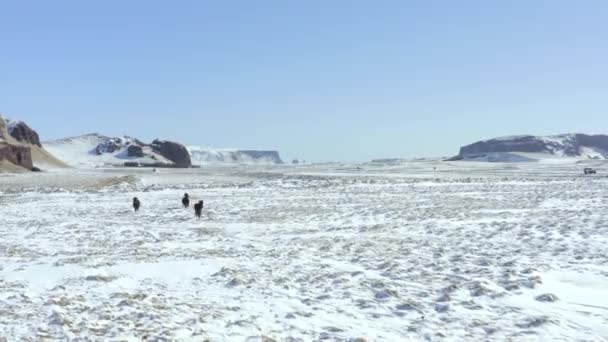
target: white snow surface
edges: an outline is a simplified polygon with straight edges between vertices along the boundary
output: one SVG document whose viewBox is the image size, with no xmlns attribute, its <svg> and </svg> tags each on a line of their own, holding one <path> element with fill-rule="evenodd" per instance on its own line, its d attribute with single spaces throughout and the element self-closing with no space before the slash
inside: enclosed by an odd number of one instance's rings
<svg viewBox="0 0 608 342">
<path fill-rule="evenodd" d="M 330 163 L 292 167 L 219 166 L 202 169 L 153 171 L 142 169 L 66 170 L 37 174 L 0 176 L 0 335 L 10 340 L 99 340 L 254 341 L 266 337 L 281 341 L 354 340 L 381 341 L 505 341 L 605 341 L 608 337 L 608 201 L 608 164 L 600 161 L 585 162 L 598 170 L 598 175 L 583 177 L 580 164 L 522 163 L 518 164 L 424 161 L 391 165 Z M 205 199 L 203 220 L 195 220 L 192 210 L 181 207 L 180 198 L 187 191 L 194 200 Z M 140 212 L 134 213 L 129 205 L 135 195 L 143 202 Z"/>
</svg>

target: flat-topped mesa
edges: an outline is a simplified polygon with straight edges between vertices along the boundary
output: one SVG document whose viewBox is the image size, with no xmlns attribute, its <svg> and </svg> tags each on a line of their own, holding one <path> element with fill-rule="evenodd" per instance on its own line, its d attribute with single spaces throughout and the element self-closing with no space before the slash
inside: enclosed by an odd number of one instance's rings
<svg viewBox="0 0 608 342">
<path fill-rule="evenodd" d="M 263 165 L 283 164 L 283 162 L 278 151 L 270 150 L 250 150 L 228 149 L 213 149 L 195 146 L 189 146 L 188 149 L 191 155 L 193 164 L 197 165 L 216 164 L 240 164 Z"/>
<path fill-rule="evenodd" d="M 608 135 L 590 135 L 576 133 L 578 134 L 563 134 L 551 136 L 543 136 L 523 135 L 497 138 L 476 142 L 472 144 L 461 147 L 458 156 L 452 159 L 479 159 L 493 154 L 524 153 L 544 154 L 562 157 L 575 157 L 595 159 L 608 159 Z"/>
</svg>

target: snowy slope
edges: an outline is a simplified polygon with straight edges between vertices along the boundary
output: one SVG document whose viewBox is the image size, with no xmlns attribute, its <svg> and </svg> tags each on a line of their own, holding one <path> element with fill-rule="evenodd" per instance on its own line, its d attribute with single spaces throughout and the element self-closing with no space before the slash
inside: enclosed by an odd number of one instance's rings
<svg viewBox="0 0 608 342">
<path fill-rule="evenodd" d="M 216 149 L 194 146 L 189 146 L 188 149 L 191 155 L 193 165 L 220 164 L 283 164 L 278 152 L 274 151 L 260 151 L 248 150 L 226 149 Z"/>
<path fill-rule="evenodd" d="M 139 157 L 130 157 L 127 153 L 127 147 L 123 147 L 116 151 L 112 152 L 108 152 L 102 149 L 104 153 L 98 154 L 97 147 L 104 147 L 109 141 L 117 139 L 94 133 L 75 137 L 43 142 L 43 144 L 46 149 L 71 166 L 78 167 L 115 166 L 122 166 L 125 162 L 156 163 L 160 162 L 162 163 L 171 164 L 173 163 L 155 152 L 150 148 L 145 149 L 145 153 L 151 156 Z M 133 139 L 129 137 L 124 137 L 123 140 L 127 146 Z"/>
<path fill-rule="evenodd" d="M 584 158 L 595 159 L 608 159 L 608 151 L 600 148 L 594 147 L 590 147 L 582 146 L 584 147 L 580 147 L 581 154 Z"/>
</svg>

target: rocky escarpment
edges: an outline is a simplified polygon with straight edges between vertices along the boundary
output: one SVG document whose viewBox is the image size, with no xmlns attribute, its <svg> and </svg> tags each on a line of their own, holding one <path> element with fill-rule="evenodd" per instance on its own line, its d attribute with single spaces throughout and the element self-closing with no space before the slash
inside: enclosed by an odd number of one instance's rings
<svg viewBox="0 0 608 342">
<path fill-rule="evenodd" d="M 23 122 L 7 119 L 0 115 L 0 168 L 11 171 L 38 170 L 41 168 L 58 167 L 65 167 L 64 163 L 57 159 L 41 147 L 38 133 Z"/>
<path fill-rule="evenodd" d="M 34 166 L 31 151 L 29 147 L 22 145 L 16 145 L 4 142 L 0 142 L 0 161 L 5 161 L 15 166 L 20 167 L 27 170 L 33 170 Z"/>
<path fill-rule="evenodd" d="M 481 141 L 465 146 L 461 147 L 459 154 L 453 159 L 477 159 L 489 156 L 498 156 L 498 159 L 508 153 L 533 153 L 546 154 L 555 156 L 588 158 L 597 159 L 608 159 L 608 135 L 565 134 L 551 136 L 539 136 L 527 135 L 498 138 Z"/>
</svg>

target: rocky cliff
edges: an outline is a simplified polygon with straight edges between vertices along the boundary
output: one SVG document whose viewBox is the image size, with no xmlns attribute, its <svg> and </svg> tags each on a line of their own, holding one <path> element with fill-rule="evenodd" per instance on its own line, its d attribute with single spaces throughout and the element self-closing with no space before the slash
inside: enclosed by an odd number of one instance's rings
<svg viewBox="0 0 608 342">
<path fill-rule="evenodd" d="M 2 161 L 24 169 L 25 170 L 33 170 L 34 166 L 32 158 L 31 150 L 29 147 L 21 145 L 15 145 L 8 143 L 0 142 L 0 161 Z"/>
<path fill-rule="evenodd" d="M 38 133 L 23 122 L 9 119 L 0 115 L 0 169 L 12 171 L 37 170 L 51 168 L 59 168 L 67 166 L 63 162 L 53 156 L 41 146 Z"/>
</svg>

